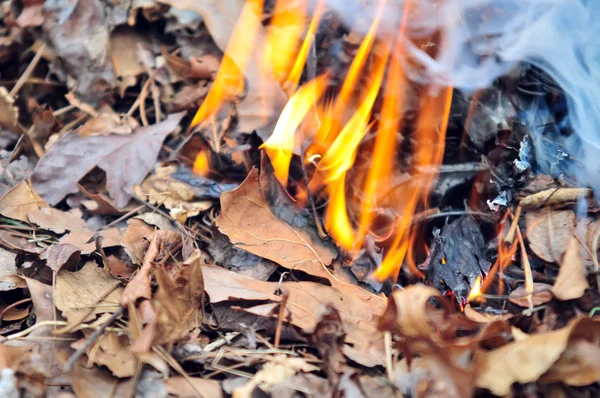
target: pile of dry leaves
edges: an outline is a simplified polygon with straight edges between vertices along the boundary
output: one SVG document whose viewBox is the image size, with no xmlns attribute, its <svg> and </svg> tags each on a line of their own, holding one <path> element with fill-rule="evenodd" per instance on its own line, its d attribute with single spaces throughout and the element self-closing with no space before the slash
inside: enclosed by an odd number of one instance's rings
<svg viewBox="0 0 600 398">
<path fill-rule="evenodd" d="M 347 397 L 598 396 L 600 375 L 599 266 L 600 224 L 590 190 L 562 185 L 545 175 L 529 176 L 501 210 L 448 215 L 440 229 L 422 228 L 431 252 L 421 269 L 424 279 L 404 268 L 398 284 L 368 279 L 381 254 L 373 248 L 350 260 L 322 230 L 319 211 L 310 200 L 302 207 L 277 180 L 268 158 L 257 148 L 270 134 L 285 97 L 277 86 L 254 87 L 253 67 L 248 68 L 246 95 L 223 108 L 219 116 L 188 131 L 191 118 L 212 86 L 235 21 L 245 1 L 195 1 L 4 0 L 0 36 L 0 266 L 0 396 L 159 397 L 343 396 Z M 329 48 L 331 37 L 351 48 L 354 38 L 327 27 L 320 32 Z M 474 292 L 480 272 L 486 277 L 480 293 Z M 342 68 L 349 62 L 341 55 L 335 62 Z M 482 235 L 481 224 L 494 231 Z"/>
</svg>

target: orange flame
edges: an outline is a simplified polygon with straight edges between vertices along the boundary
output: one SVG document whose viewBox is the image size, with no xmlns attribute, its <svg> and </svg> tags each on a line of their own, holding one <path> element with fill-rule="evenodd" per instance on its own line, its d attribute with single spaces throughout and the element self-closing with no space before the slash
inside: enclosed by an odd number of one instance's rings
<svg viewBox="0 0 600 398">
<path fill-rule="evenodd" d="M 307 17 L 306 5 L 304 0 L 281 1 L 281 0 L 276 2 L 269 28 L 264 56 L 262 60 L 264 70 L 270 70 L 275 78 L 276 81 L 281 82 L 286 78 L 294 62 L 296 55 L 296 51 L 300 44 L 302 34 Z"/>
<path fill-rule="evenodd" d="M 382 83 L 389 52 L 377 60 L 370 85 L 360 106 L 345 126 L 324 155 L 319 164 L 319 171 L 326 175 L 325 182 L 329 184 L 330 199 L 325 220 L 326 228 L 339 245 L 348 250 L 353 250 L 358 243 L 354 231 L 348 218 L 345 196 L 345 183 L 346 173 L 354 163 L 358 147 L 368 129 L 368 123 L 372 108 Z"/>
<path fill-rule="evenodd" d="M 288 93 L 295 92 L 298 85 L 311 47 L 315 37 L 318 26 L 324 12 L 325 0 L 318 0 L 316 7 L 303 43 L 296 59 L 286 80 Z"/>
<path fill-rule="evenodd" d="M 477 277 L 473 286 L 468 296 L 467 301 L 468 302 L 470 302 L 478 299 L 481 298 L 482 292 L 481 287 L 482 289 L 482 283 L 481 276 L 477 276 Z"/>
<path fill-rule="evenodd" d="M 275 170 L 275 174 L 278 179 L 284 186 L 287 184 L 290 161 L 292 157 L 295 144 L 295 133 L 309 111 L 322 95 L 327 85 L 326 76 L 322 76 L 302 86 L 289 100 L 283 110 L 278 120 L 275 128 L 271 136 L 261 147 L 265 149 L 272 163 Z"/>
<path fill-rule="evenodd" d="M 238 95 L 243 92 L 244 82 L 244 72 L 251 58 L 253 47 L 261 25 L 260 17 L 263 9 L 263 0 L 247 0 L 233 31 L 217 74 L 210 90 L 191 122 L 192 128 L 217 112 L 224 101 Z"/>
<path fill-rule="evenodd" d="M 196 174 L 203 176 L 207 176 L 210 172 L 209 161 L 208 157 L 205 151 L 201 151 L 197 156 L 194 163 L 193 168 L 193 172 Z"/>
</svg>

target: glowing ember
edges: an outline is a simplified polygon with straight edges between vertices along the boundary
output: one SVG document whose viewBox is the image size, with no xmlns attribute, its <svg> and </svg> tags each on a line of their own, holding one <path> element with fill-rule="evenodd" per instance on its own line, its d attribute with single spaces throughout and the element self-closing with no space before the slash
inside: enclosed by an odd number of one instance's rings
<svg viewBox="0 0 600 398">
<path fill-rule="evenodd" d="M 482 289 L 482 281 L 480 276 L 479 275 L 476 279 L 467 299 L 467 303 L 478 299 L 481 297 L 482 292 L 481 287 Z"/>
</svg>

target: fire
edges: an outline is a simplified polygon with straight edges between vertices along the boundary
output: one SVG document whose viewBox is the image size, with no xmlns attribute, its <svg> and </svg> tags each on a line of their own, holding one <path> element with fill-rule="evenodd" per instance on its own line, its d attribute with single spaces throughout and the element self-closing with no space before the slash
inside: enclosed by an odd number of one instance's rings
<svg viewBox="0 0 600 398">
<path fill-rule="evenodd" d="M 295 133 L 307 114 L 324 92 L 327 85 L 326 76 L 322 76 L 304 85 L 289 99 L 280 116 L 271 137 L 260 147 L 265 149 L 275 169 L 275 174 L 278 179 L 284 186 L 287 184 L 289 167 L 296 141 Z"/>
<path fill-rule="evenodd" d="M 193 167 L 193 172 L 196 174 L 203 176 L 207 176 L 210 171 L 209 162 L 208 156 L 207 155 L 205 151 L 201 151 L 196 158 Z"/>
<path fill-rule="evenodd" d="M 405 106 L 405 96 L 408 86 L 401 59 L 404 51 L 406 19 L 411 5 L 410 1 L 405 2 L 404 15 L 395 35 L 380 31 L 380 23 L 385 13 L 386 0 L 380 0 L 376 14 L 354 57 L 338 92 L 324 99 L 329 80 L 327 75 L 299 84 L 317 29 L 325 10 L 325 0 L 318 0 L 310 19 L 307 0 L 288 2 L 277 0 L 267 31 L 264 48 L 259 48 L 258 62 L 265 75 L 275 80 L 289 97 L 271 136 L 262 146 L 272 161 L 277 179 L 285 186 L 288 181 L 290 164 L 295 150 L 308 144 L 304 158 L 310 179 L 308 189 L 299 186 L 296 192 L 316 192 L 328 198 L 325 219 L 326 230 L 348 254 L 357 253 L 371 229 L 377 209 L 385 205 L 395 213 L 390 237 L 386 243 L 383 262 L 373 275 L 379 279 L 396 277 L 404 261 L 415 275 L 421 275 L 412 258 L 412 247 L 420 242 L 417 230 L 411 227 L 416 211 L 427 210 L 429 193 L 438 176 L 431 172 L 442 164 L 453 87 L 424 87 L 417 119 L 410 137 L 409 156 L 412 161 L 411 170 L 400 170 L 416 183 L 406 184 L 395 190 L 393 199 L 385 197 L 399 170 L 396 166 L 398 133 L 404 127 L 402 118 Z M 261 23 L 262 0 L 248 1 L 234 30 L 219 72 L 208 95 L 193 120 L 194 125 L 214 114 L 224 101 L 241 92 L 245 68 L 250 62 Z M 370 153 L 368 162 L 363 169 L 354 168 L 358 152 L 364 149 Z M 209 168 L 206 154 L 200 153 L 193 169 L 202 174 Z M 345 191 L 350 177 L 361 190 L 359 197 L 350 197 Z M 365 136 L 370 132 L 376 132 L 375 142 L 366 144 Z M 381 94 L 381 107 L 375 107 L 376 101 Z"/>
<path fill-rule="evenodd" d="M 478 276 L 476 279 L 474 284 L 470 292 L 468 297 L 467 302 L 470 302 L 476 300 L 480 298 L 482 294 L 482 283 L 481 276 Z"/>
<path fill-rule="evenodd" d="M 247 0 L 242 11 L 239 19 L 233 31 L 220 66 L 210 91 L 195 115 L 191 123 L 192 127 L 214 115 L 225 101 L 242 93 L 244 86 L 244 72 L 250 61 L 253 50 L 253 44 L 256 40 L 261 24 L 260 18 L 263 10 L 263 0 Z"/>
</svg>

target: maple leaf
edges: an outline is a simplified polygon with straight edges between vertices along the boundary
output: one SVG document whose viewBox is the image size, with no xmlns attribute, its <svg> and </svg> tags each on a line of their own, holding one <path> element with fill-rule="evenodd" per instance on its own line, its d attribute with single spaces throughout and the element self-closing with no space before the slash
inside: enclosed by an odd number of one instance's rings
<svg viewBox="0 0 600 398">
<path fill-rule="evenodd" d="M 78 181 L 96 166 L 106 171 L 108 193 L 114 199 L 116 208 L 126 207 L 133 191 L 133 186 L 141 183 L 153 166 L 165 137 L 176 129 L 184 113 L 172 114 L 164 121 L 153 126 L 137 128 L 131 135 L 103 135 L 82 137 L 72 130 L 59 140 L 39 161 L 31 176 L 31 182 L 36 192 L 51 205 L 56 205 L 69 194 L 78 192 Z"/>
</svg>

